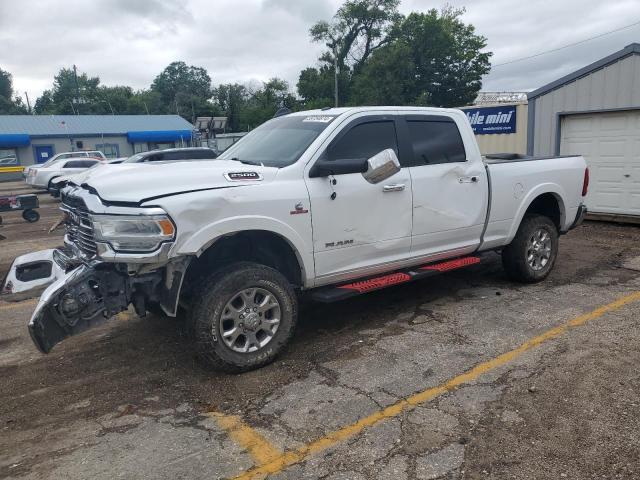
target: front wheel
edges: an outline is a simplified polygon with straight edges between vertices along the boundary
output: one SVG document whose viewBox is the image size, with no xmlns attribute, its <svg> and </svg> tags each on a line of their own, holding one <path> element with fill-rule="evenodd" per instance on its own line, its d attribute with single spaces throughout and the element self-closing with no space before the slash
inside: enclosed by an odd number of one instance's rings
<svg viewBox="0 0 640 480">
<path fill-rule="evenodd" d="M 534 283 L 544 280 L 549 274 L 552 269 L 557 257 L 559 244 L 557 227 L 549 218 L 542 215 L 528 214 L 523 219 L 514 239 L 502 252 L 502 260 L 505 271 L 510 279 L 525 283 Z"/>
<path fill-rule="evenodd" d="M 198 353 L 208 363 L 216 369 L 235 373 L 259 368 L 273 361 L 278 354 L 288 342 L 293 334 L 297 320 L 297 298 L 290 284 L 284 276 L 272 268 L 250 262 L 240 262 L 228 266 L 210 276 L 204 283 L 198 294 L 190 314 Z"/>
</svg>

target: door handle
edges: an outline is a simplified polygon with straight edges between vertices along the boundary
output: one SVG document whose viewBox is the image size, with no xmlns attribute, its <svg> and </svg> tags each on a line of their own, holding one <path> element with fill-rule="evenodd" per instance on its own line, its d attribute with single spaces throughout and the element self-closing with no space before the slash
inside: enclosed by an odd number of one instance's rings
<svg viewBox="0 0 640 480">
<path fill-rule="evenodd" d="M 383 188 L 383 192 L 392 192 L 403 191 L 405 188 L 405 184 L 394 184 L 390 185 L 385 185 Z"/>
<path fill-rule="evenodd" d="M 477 176 L 472 176 L 468 177 L 460 177 L 459 179 L 459 183 L 476 183 L 479 181 L 479 177 Z"/>
</svg>

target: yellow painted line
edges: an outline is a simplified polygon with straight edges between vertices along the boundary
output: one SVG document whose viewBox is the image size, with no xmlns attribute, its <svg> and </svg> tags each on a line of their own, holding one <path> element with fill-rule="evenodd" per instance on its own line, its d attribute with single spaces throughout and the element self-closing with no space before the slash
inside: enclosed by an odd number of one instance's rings
<svg viewBox="0 0 640 480">
<path fill-rule="evenodd" d="M 227 415 L 217 412 L 210 412 L 206 415 L 216 420 L 219 426 L 227 432 L 232 439 L 251 455 L 258 465 L 268 464 L 281 456 L 282 452 L 269 443 L 263 436 L 243 422 L 239 416 Z"/>
<path fill-rule="evenodd" d="M 15 167 L 0 167 L 0 173 L 7 172 L 22 172 L 24 168 L 25 167 L 17 166 Z"/>
<path fill-rule="evenodd" d="M 31 300 L 24 301 L 13 303 L 1 303 L 0 306 L 0 311 L 12 310 L 17 309 L 21 307 L 31 306 L 35 306 L 38 300 L 37 299 L 33 299 Z"/>
<path fill-rule="evenodd" d="M 385 408 L 295 450 L 287 451 L 266 462 L 258 462 L 257 466 L 237 476 L 234 480 L 246 480 L 263 477 L 280 472 L 288 467 L 300 462 L 309 456 L 323 451 L 362 432 L 365 428 L 370 427 L 384 420 L 396 417 L 402 413 L 408 411 L 441 395 L 454 390 L 460 386 L 474 381 L 484 374 L 508 363 L 530 350 L 565 333 L 570 329 L 580 326 L 591 320 L 597 319 L 605 314 L 619 309 L 631 303 L 640 301 L 640 292 L 635 292 L 573 319 L 525 342 L 518 347 L 495 358 L 482 363 L 436 387 L 430 388 L 401 400 Z"/>
</svg>

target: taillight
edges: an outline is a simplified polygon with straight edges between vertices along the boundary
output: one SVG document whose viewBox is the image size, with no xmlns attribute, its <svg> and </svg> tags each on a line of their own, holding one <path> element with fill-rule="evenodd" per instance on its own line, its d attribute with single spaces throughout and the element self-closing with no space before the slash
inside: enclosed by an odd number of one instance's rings
<svg viewBox="0 0 640 480">
<path fill-rule="evenodd" d="M 586 196 L 588 192 L 589 182 L 589 167 L 585 168 L 583 183 L 582 194 L 583 198 L 584 197 Z"/>
</svg>

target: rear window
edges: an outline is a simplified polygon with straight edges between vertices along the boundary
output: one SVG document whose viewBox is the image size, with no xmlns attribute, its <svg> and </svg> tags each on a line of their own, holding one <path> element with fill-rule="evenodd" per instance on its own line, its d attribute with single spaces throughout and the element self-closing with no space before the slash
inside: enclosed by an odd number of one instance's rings
<svg viewBox="0 0 640 480">
<path fill-rule="evenodd" d="M 457 126 L 454 122 L 446 121 L 437 121 L 407 120 L 411 143 L 413 148 L 414 164 L 415 166 L 447 163 L 466 162 L 466 155 L 464 145 Z"/>
</svg>

